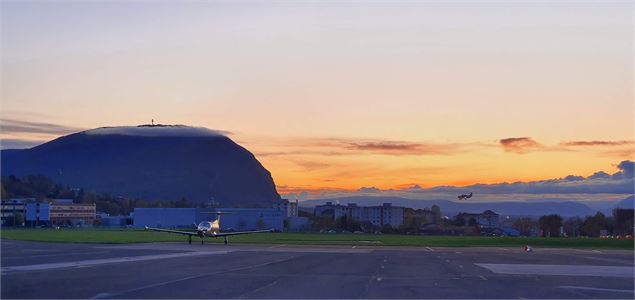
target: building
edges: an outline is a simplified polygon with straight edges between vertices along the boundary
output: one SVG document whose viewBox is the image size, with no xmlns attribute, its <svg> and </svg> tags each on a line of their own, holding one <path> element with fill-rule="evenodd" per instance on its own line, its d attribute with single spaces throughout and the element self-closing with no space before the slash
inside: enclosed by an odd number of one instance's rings
<svg viewBox="0 0 635 300">
<path fill-rule="evenodd" d="M 274 204 L 274 208 L 282 212 L 285 218 L 296 217 L 298 216 L 298 200 L 295 200 L 295 202 L 292 202 L 286 199 L 282 199 L 282 201 L 278 203 Z"/>
<path fill-rule="evenodd" d="M 135 208 L 133 214 L 133 227 L 142 228 L 145 226 L 161 228 L 193 228 L 195 224 L 197 224 L 202 221 L 203 215 L 199 213 L 202 209 L 192 208 Z"/>
<path fill-rule="evenodd" d="M 117 228 L 118 227 L 125 227 L 132 224 L 131 216 L 112 216 L 106 213 L 97 213 L 96 218 L 96 225 L 103 227 Z"/>
<path fill-rule="evenodd" d="M 4 226 L 9 225 L 18 226 L 22 226 L 25 221 L 26 209 L 26 203 L 30 201 L 35 201 L 35 198 L 27 198 L 23 199 L 14 199 L 2 200 L 0 212 L 1 212 L 1 224 Z"/>
<path fill-rule="evenodd" d="M 92 226 L 96 218 L 96 208 L 94 203 L 73 203 L 72 200 L 66 199 L 55 199 L 48 203 L 44 202 L 28 203 L 26 206 L 26 220 L 29 225 L 34 226 L 38 226 L 42 225 L 47 226 L 61 226 L 65 225 L 78 226 Z"/>
<path fill-rule="evenodd" d="M 484 227 L 491 228 L 498 227 L 499 219 L 499 214 L 496 213 L 490 210 L 487 210 L 482 213 L 460 213 L 454 217 L 456 219 L 463 218 L 468 225 L 470 221 L 473 218 L 479 226 Z"/>
<path fill-rule="evenodd" d="M 194 228 L 195 224 L 205 221 L 215 220 L 216 215 L 208 213 L 211 209 L 197 208 L 135 208 L 133 215 L 133 226 L 137 228 L 142 228 L 145 226 L 163 228 Z M 279 231 L 283 231 L 284 212 L 276 208 L 217 208 L 213 210 L 232 214 L 222 215 L 220 224 L 222 231 L 239 231 L 269 229 L 274 229 Z"/>
<path fill-rule="evenodd" d="M 388 225 L 394 228 L 401 226 L 404 222 L 404 214 L 405 208 L 394 206 L 390 203 L 384 203 L 380 206 L 369 206 L 365 207 L 359 206 L 354 203 L 350 203 L 346 206 L 329 202 L 324 205 L 319 205 L 315 207 L 314 212 L 315 216 L 328 216 L 332 218 L 332 220 L 336 220 L 344 216 L 347 216 L 359 222 L 369 222 L 373 225 L 379 227 Z"/>
</svg>

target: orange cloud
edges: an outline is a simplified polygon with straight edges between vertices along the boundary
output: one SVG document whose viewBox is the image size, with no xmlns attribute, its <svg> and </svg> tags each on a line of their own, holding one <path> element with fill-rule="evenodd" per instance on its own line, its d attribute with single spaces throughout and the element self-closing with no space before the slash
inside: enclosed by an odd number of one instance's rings
<svg viewBox="0 0 635 300">
<path fill-rule="evenodd" d="M 560 144 L 563 146 L 614 146 L 633 145 L 635 142 L 633 141 L 572 141 L 568 142 L 564 142 Z"/>
<path fill-rule="evenodd" d="M 508 152 L 512 152 L 522 154 L 532 151 L 540 150 L 544 147 L 530 137 L 519 137 L 517 138 L 509 138 L 501 139 L 499 142 L 504 151 Z"/>
<path fill-rule="evenodd" d="M 445 155 L 454 153 L 459 149 L 458 145 L 452 144 L 440 144 L 418 143 L 397 142 L 391 141 L 380 141 L 378 142 L 349 142 L 347 148 L 349 149 L 383 154 L 388 155 Z"/>
</svg>

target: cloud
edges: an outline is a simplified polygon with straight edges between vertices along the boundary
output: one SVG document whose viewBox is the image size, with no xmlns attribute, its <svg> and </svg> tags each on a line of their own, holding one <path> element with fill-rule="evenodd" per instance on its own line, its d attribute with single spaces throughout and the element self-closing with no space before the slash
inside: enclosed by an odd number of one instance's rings
<svg viewBox="0 0 635 300">
<path fill-rule="evenodd" d="M 356 191 L 364 193 L 376 193 L 381 191 L 381 190 L 375 187 L 361 187 Z"/>
<path fill-rule="evenodd" d="M 635 142 L 633 141 L 629 141 L 623 140 L 625 141 L 576 141 L 564 142 L 559 145 L 564 146 L 573 147 L 582 146 L 616 146 L 633 145 Z"/>
<path fill-rule="evenodd" d="M 321 169 L 327 168 L 331 165 L 324 163 L 308 161 L 295 161 L 295 163 L 303 168 L 303 169 L 307 171 L 311 171 Z"/>
<path fill-rule="evenodd" d="M 0 128 L 4 134 L 14 134 L 35 133 L 40 134 L 63 135 L 68 134 L 84 130 L 80 128 L 42 122 L 37 122 L 23 121 L 11 119 L 2 118 L 0 121 Z"/>
<path fill-rule="evenodd" d="M 193 127 L 181 125 L 161 125 L 149 126 L 143 125 L 145 126 L 129 126 L 109 127 L 105 127 L 84 131 L 85 134 L 94 135 L 119 135 L 142 136 L 225 136 L 231 133 L 230 132 L 218 130 L 214 130 L 202 127 Z"/>
<path fill-rule="evenodd" d="M 522 154 L 533 151 L 539 150 L 543 148 L 543 146 L 531 138 L 529 137 L 517 137 L 513 138 L 505 138 L 500 140 L 499 142 L 504 151 L 508 152 L 512 152 Z"/>
<path fill-rule="evenodd" d="M 617 169 L 621 170 L 611 176 L 612 178 L 619 179 L 633 179 L 634 177 L 635 165 L 634 161 L 626 160 L 621 162 L 617 165 Z"/>
<path fill-rule="evenodd" d="M 380 141 L 376 142 L 348 142 L 348 146 L 345 148 L 356 150 L 376 153 L 388 155 L 444 155 L 451 154 L 457 151 L 459 145 L 451 144 L 414 143 L 391 141 Z"/>
<path fill-rule="evenodd" d="M 612 176 L 607 173 L 602 171 L 598 171 L 591 175 L 592 176 L 586 177 L 589 179 L 607 179 L 611 177 Z"/>
<path fill-rule="evenodd" d="M 635 193 L 635 163 L 629 160 L 625 160 L 616 165 L 618 171 L 611 175 L 602 171 L 598 171 L 587 177 L 571 175 L 565 177 L 535 181 L 510 183 L 506 182 L 491 184 L 476 184 L 465 186 L 440 186 L 429 188 L 423 188 L 417 185 L 405 184 L 397 189 L 382 190 L 374 187 L 363 187 L 355 191 L 347 190 L 321 189 L 314 187 L 310 190 L 296 188 L 293 192 L 308 191 L 312 199 L 327 198 L 331 197 L 362 196 L 371 193 L 377 196 L 388 196 L 403 197 L 415 199 L 441 199 L 454 200 L 459 193 L 472 192 L 476 195 L 483 195 L 483 197 L 496 198 L 502 200 L 506 200 L 504 195 L 513 195 L 518 199 L 541 199 L 539 195 L 549 195 L 554 198 L 574 198 L 579 194 L 581 198 L 600 200 L 604 197 L 613 197 L 610 195 L 630 195 Z M 473 200 L 478 201 L 479 197 Z"/>
</svg>

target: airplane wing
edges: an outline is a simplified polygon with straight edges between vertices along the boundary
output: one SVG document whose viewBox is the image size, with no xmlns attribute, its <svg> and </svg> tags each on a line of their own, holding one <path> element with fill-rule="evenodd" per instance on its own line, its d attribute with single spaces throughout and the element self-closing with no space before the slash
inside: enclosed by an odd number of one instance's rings
<svg viewBox="0 0 635 300">
<path fill-rule="evenodd" d="M 273 232 L 274 230 L 275 229 L 271 229 L 267 230 L 262 230 L 252 231 L 234 232 L 222 232 L 216 233 L 212 236 L 219 237 L 236 235 L 248 234 L 255 233 L 260 233 Z"/>
<path fill-rule="evenodd" d="M 157 228 L 153 228 L 146 226 L 145 225 L 145 230 L 148 230 L 161 232 L 165 232 L 178 234 L 192 236 L 197 236 L 199 235 L 195 232 L 180 231 L 176 230 L 163 229 Z"/>
</svg>

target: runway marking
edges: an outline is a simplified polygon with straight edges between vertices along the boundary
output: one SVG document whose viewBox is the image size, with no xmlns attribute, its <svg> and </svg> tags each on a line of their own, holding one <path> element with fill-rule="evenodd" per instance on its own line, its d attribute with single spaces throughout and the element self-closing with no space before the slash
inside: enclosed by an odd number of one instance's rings
<svg viewBox="0 0 635 300">
<path fill-rule="evenodd" d="M 47 254 L 34 255 L 22 256 L 8 256 L 10 257 L 3 256 L 4 259 L 17 259 L 30 258 L 43 257 L 62 256 L 83 255 L 90 255 L 101 254 L 110 253 L 107 251 L 100 251 L 98 252 L 75 252 L 77 253 L 69 252 L 65 253 Z"/>
<path fill-rule="evenodd" d="M 487 281 L 488 279 L 482 275 L 479 275 L 479 278 L 483 279 L 481 280 Z"/>
<path fill-rule="evenodd" d="M 430 247 L 424 247 L 429 251 L 434 252 L 435 250 Z"/>
<path fill-rule="evenodd" d="M 589 276 L 612 277 L 620 277 L 633 278 L 634 276 L 634 267 L 612 266 L 580 265 L 550 265 L 528 264 L 496 264 L 476 263 L 475 265 L 488 269 L 494 273 L 505 274 L 530 275 L 550 275 L 573 276 Z"/>
<path fill-rule="evenodd" d="M 279 279 L 277 279 L 265 285 L 248 292 L 245 293 L 237 297 L 237 298 L 242 299 L 246 298 L 248 295 L 252 295 L 255 293 L 265 289 L 273 286 L 279 282 Z"/>
<path fill-rule="evenodd" d="M 259 264 L 229 269 L 223 270 L 217 270 L 212 272 L 180 278 L 148 285 L 127 290 L 115 293 L 101 293 L 94 296 L 93 299 L 101 298 L 120 297 L 121 295 L 136 292 L 147 289 L 166 285 L 179 282 L 202 278 L 213 275 L 256 268 L 264 266 L 278 263 L 291 260 L 297 257 L 294 256 L 292 257 L 284 258 Z"/>
<path fill-rule="evenodd" d="M 558 286 L 558 288 L 567 289 L 589 290 L 594 291 L 601 291 L 612 292 L 631 293 L 635 293 L 635 291 L 633 290 L 612 289 L 602 288 L 586 287 L 578 286 Z"/>
<path fill-rule="evenodd" d="M 165 254 L 151 255 L 139 256 L 121 257 L 102 259 L 87 260 L 67 262 L 51 263 L 29 265 L 17 266 L 9 266 L 1 268 L 1 272 L 5 274 L 8 272 L 20 272 L 37 271 L 54 269 L 83 267 L 107 264 L 153 260 L 186 257 L 216 254 L 225 254 L 230 251 L 216 251 L 214 252 L 189 252 Z"/>
<path fill-rule="evenodd" d="M 607 258 L 593 257 L 587 256 L 583 256 L 584 258 L 594 260 L 611 262 L 623 264 L 627 264 L 632 263 L 632 260 L 624 260 Z"/>
</svg>

